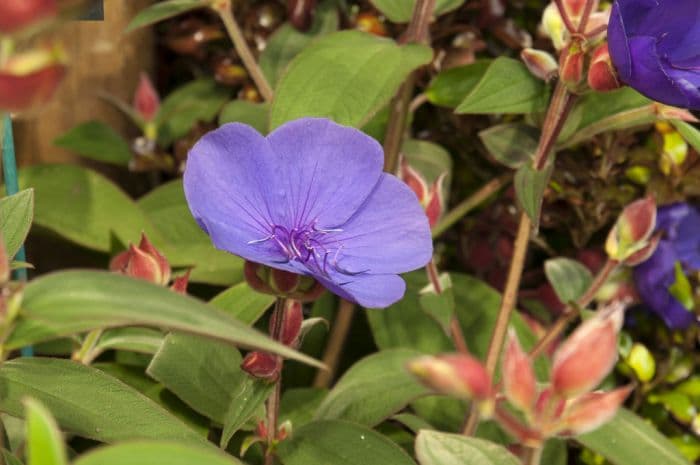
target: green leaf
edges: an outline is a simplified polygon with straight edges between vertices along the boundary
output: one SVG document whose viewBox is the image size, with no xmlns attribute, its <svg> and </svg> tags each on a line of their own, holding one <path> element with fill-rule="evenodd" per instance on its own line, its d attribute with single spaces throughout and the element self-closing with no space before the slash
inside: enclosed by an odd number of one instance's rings
<svg viewBox="0 0 700 465">
<path fill-rule="evenodd" d="M 95 348 L 96 351 L 103 352 L 107 350 L 124 350 L 147 354 L 153 354 L 157 352 L 161 346 L 164 338 L 162 332 L 157 330 L 146 328 L 117 328 L 106 330 L 100 338 Z"/>
<path fill-rule="evenodd" d="M 258 410 L 262 410 L 264 402 L 270 395 L 274 388 L 274 384 L 261 380 L 257 380 L 249 376 L 245 376 L 233 392 L 232 398 L 225 415 L 222 434 L 220 442 L 220 447 L 225 448 L 233 436 Z"/>
<path fill-rule="evenodd" d="M 274 302 L 276 297 L 258 292 L 254 290 L 244 281 L 224 291 L 213 298 L 210 302 L 210 304 L 230 314 L 239 320 L 247 324 L 254 324 Z"/>
<path fill-rule="evenodd" d="M 91 451 L 75 460 L 74 465 L 212 465 L 245 465 L 241 461 L 218 450 L 197 448 L 192 446 L 174 442 L 160 441 L 139 441 L 98 448 Z"/>
<path fill-rule="evenodd" d="M 285 390 L 281 397 L 279 414 L 280 424 L 286 421 L 291 422 L 293 430 L 313 420 L 313 416 L 328 392 L 326 389 L 314 388 L 295 388 Z"/>
<path fill-rule="evenodd" d="M 62 428 L 84 437 L 108 443 L 137 438 L 152 438 L 169 439 L 192 443 L 206 444 L 202 438 L 167 411 L 132 388 L 97 369 L 63 359 L 21 358 L 5 362 L 0 369 L 0 381 L 3 387 L 0 397 L 0 410 L 13 416 L 23 417 L 22 399 L 30 396 L 40 401 L 51 411 Z"/>
<path fill-rule="evenodd" d="M 621 409 L 614 419 L 594 431 L 576 438 L 580 443 L 605 457 L 616 465 L 690 465 L 674 445 L 651 424 L 627 409 Z"/>
<path fill-rule="evenodd" d="M 423 175 L 428 183 L 433 183 L 441 174 L 448 173 L 443 183 L 445 198 L 448 199 L 449 187 L 451 182 L 453 165 L 450 153 L 443 147 L 432 142 L 414 139 L 406 139 L 403 144 L 401 152 L 412 166 Z"/>
<path fill-rule="evenodd" d="M 406 370 L 406 362 L 423 354 L 417 351 L 406 349 L 397 349 L 378 352 L 363 359 L 353 365 L 342 377 L 328 394 L 316 412 L 316 419 L 342 419 L 370 426 L 374 426 L 403 408 L 412 400 L 429 392 Z"/>
<path fill-rule="evenodd" d="M 286 465 L 366 465 L 372 464 L 391 465 L 415 465 L 411 459 L 402 449 L 387 438 L 372 430 L 357 424 L 334 420 L 326 420 L 309 423 L 294 431 L 292 438 L 281 443 L 278 450 L 278 454 L 282 463 Z"/>
<path fill-rule="evenodd" d="M 679 120 L 672 120 L 671 122 L 676 129 L 683 137 L 696 151 L 700 152 L 700 130 L 695 126 L 683 121 Z"/>
<path fill-rule="evenodd" d="M 429 62 L 433 51 L 428 47 L 414 44 L 399 46 L 392 41 L 357 31 L 341 31 L 323 37 L 315 41 L 296 57 L 279 83 L 272 109 L 271 125 L 273 129 L 288 121 L 307 116 L 328 117 L 340 124 L 361 127 L 391 99 L 400 85 L 412 70 Z"/>
<path fill-rule="evenodd" d="M 559 300 L 564 303 L 575 302 L 588 290 L 592 282 L 593 277 L 589 269 L 578 261 L 563 257 L 546 260 L 544 266 L 546 275 L 549 282 L 552 286 Z"/>
<path fill-rule="evenodd" d="M 4 465 L 23 465 L 23 463 L 15 456 L 9 451 L 5 449 L 1 449 L 0 452 L 4 461 Z"/>
<path fill-rule="evenodd" d="M 507 113 L 512 114 L 541 112 L 546 108 L 548 97 L 548 90 L 544 83 L 532 75 L 524 64 L 517 60 L 505 57 L 500 57 L 490 63 L 483 75 L 475 85 L 467 94 L 454 112 L 461 114 L 490 114 Z"/>
<path fill-rule="evenodd" d="M 125 32 L 129 32 L 142 27 L 147 26 L 197 8 L 201 8 L 207 6 L 209 2 L 205 0 L 168 0 L 156 3 L 139 12 L 131 21 L 127 27 Z"/>
<path fill-rule="evenodd" d="M 84 247 L 109 253 L 115 236 L 124 244 L 138 240 L 141 231 L 145 231 L 157 245 L 159 236 L 141 210 L 124 192 L 113 183 L 98 173 L 75 165 L 38 165 L 22 168 L 19 172 L 19 183 L 22 188 L 34 187 L 35 201 L 34 223 Z"/>
<path fill-rule="evenodd" d="M 84 123 L 77 126 L 55 139 L 54 144 L 59 147 L 72 151 L 86 158 L 122 166 L 127 166 L 132 157 L 130 146 L 126 140 L 109 126 L 102 122 L 93 120 Z"/>
<path fill-rule="evenodd" d="M 416 1 L 414 0 L 370 0 L 373 5 L 380 11 L 391 21 L 397 23 L 405 23 L 409 22 L 412 16 Z M 458 8 L 463 4 L 465 0 L 436 0 L 433 14 L 436 16 L 452 11 Z"/>
<path fill-rule="evenodd" d="M 434 286 L 431 284 L 422 290 L 420 296 L 420 302 L 421 308 L 441 325 L 446 334 L 450 334 L 449 329 L 452 322 L 455 310 L 454 294 L 452 286 L 452 282 L 449 274 L 443 273 L 439 278 L 441 289 L 441 293 L 437 293 Z"/>
<path fill-rule="evenodd" d="M 425 94 L 429 101 L 435 105 L 453 108 L 457 107 L 474 88 L 484 75 L 491 64 L 493 60 L 478 60 L 473 63 L 468 65 L 453 68 L 440 72 L 431 82 L 425 92 Z"/>
<path fill-rule="evenodd" d="M 198 121 L 208 122 L 213 120 L 228 100 L 230 95 L 230 90 L 220 86 L 212 79 L 200 78 L 178 88 L 167 96 L 163 101 L 155 121 L 158 128 L 158 143 L 165 148 L 179 138 L 187 134 Z"/>
<path fill-rule="evenodd" d="M 265 103 L 256 103 L 243 100 L 233 100 L 224 106 L 219 116 L 219 125 L 234 122 L 244 123 L 250 125 L 263 135 L 267 133 L 269 114 L 269 105 Z"/>
<path fill-rule="evenodd" d="M 259 64 L 265 76 L 273 87 L 277 85 L 292 59 L 297 55 L 316 37 L 328 34 L 337 30 L 339 25 L 339 18 L 335 0 L 321 2 L 315 9 L 313 23 L 307 32 L 300 32 L 290 24 L 283 24 L 269 37 L 265 48 L 260 55 Z"/>
<path fill-rule="evenodd" d="M 682 264 L 677 260 L 674 265 L 674 281 L 668 288 L 669 293 L 685 308 L 689 311 L 691 311 L 695 308 L 694 293 L 693 288 L 689 280 L 685 274 Z"/>
<path fill-rule="evenodd" d="M 484 144 L 490 155 L 498 162 L 510 168 L 516 169 L 532 160 L 538 146 L 539 140 L 539 130 L 531 126 L 521 123 L 508 123 L 490 127 L 479 132 L 479 137 Z"/>
<path fill-rule="evenodd" d="M 23 402 L 26 409 L 27 449 L 26 454 L 28 458 L 28 465 L 67 465 L 68 463 L 64 440 L 52 415 L 41 403 L 34 399 L 30 398 L 26 398 Z"/>
<path fill-rule="evenodd" d="M 520 465 L 520 461 L 501 445 L 486 440 L 460 435 L 428 430 L 421 430 L 416 438 L 415 447 L 416 456 L 420 465 L 452 465 L 456 464 L 483 465 Z"/>
<path fill-rule="evenodd" d="M 171 329 L 196 334 L 249 348 L 260 349 L 318 366 L 318 362 L 270 339 L 265 335 L 247 326 L 224 312 L 191 297 L 182 295 L 144 281 L 100 271 L 66 271 L 46 275 L 31 282 L 25 289 L 20 318 L 5 344 L 5 348 L 16 348 L 42 341 L 99 328 L 126 326 L 148 326 Z"/>
<path fill-rule="evenodd" d="M 13 258 L 24 242 L 28 234 L 31 227 L 34 214 L 34 193 L 33 189 L 26 189 L 14 194 L 0 199 L 0 215 L 2 238 L 5 244 L 6 253 L 9 258 Z"/>
<path fill-rule="evenodd" d="M 514 187 L 517 199 L 520 206 L 532 220 L 533 225 L 538 225 L 543 196 L 553 168 L 554 163 L 550 162 L 541 170 L 536 170 L 531 162 L 523 165 L 517 170 L 514 180 Z"/>
</svg>

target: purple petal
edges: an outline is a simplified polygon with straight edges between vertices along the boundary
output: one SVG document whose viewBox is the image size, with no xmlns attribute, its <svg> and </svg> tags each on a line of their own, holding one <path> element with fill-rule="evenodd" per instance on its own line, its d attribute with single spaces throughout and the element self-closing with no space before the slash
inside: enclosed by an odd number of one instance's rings
<svg viewBox="0 0 700 465">
<path fill-rule="evenodd" d="M 360 275 L 353 277 L 349 280 L 334 282 L 324 278 L 318 278 L 321 283 L 329 290 L 335 294 L 345 299 L 356 303 L 366 308 L 386 308 L 401 299 L 405 292 L 406 285 L 404 281 L 400 276 L 388 274 L 386 275 Z"/>
<path fill-rule="evenodd" d="M 334 248 L 341 247 L 336 264 L 342 269 L 354 272 L 366 271 L 372 274 L 403 273 L 425 266 L 432 257 L 432 238 L 427 218 L 415 195 L 407 185 L 392 175 L 383 174 L 375 189 L 370 195 L 355 216 L 342 226 L 342 232 L 329 235 L 326 245 Z"/>
<path fill-rule="evenodd" d="M 610 20 L 608 27 L 608 37 L 609 51 L 612 61 L 616 68 L 623 82 L 628 82 L 632 73 L 630 52 L 627 42 L 627 35 L 625 23 L 621 15 L 620 6 L 617 1 L 612 8 Z"/>
<path fill-rule="evenodd" d="M 303 118 L 283 125 L 269 135 L 268 140 L 283 174 L 270 179 L 269 183 L 278 183 L 277 188 L 288 193 L 284 224 L 292 226 L 304 226 L 316 219 L 320 228 L 334 228 L 346 222 L 356 211 L 372 191 L 381 174 L 383 162 L 383 149 L 375 140 L 356 129 L 339 125 L 327 119 Z"/>
<path fill-rule="evenodd" d="M 620 16 L 624 21 L 625 28 L 629 35 L 645 34 L 648 28 L 645 24 L 647 20 L 659 7 L 659 1 L 655 0 L 617 0 L 613 6 L 613 15 L 616 9 L 619 10 Z"/>
</svg>

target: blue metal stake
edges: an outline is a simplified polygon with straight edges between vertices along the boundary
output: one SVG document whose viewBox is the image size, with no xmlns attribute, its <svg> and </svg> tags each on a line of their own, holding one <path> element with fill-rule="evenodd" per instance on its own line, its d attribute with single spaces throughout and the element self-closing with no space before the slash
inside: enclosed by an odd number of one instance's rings
<svg viewBox="0 0 700 465">
<path fill-rule="evenodd" d="M 2 155 L 3 177 L 5 182 L 6 194 L 11 195 L 16 194 L 19 190 L 16 160 L 11 118 L 6 114 L 3 119 L 3 124 L 4 136 L 2 139 Z M 21 268 L 13 271 L 15 280 L 26 281 L 28 277 L 26 268 Z M 14 258 L 16 261 L 26 261 L 26 257 L 24 245 L 22 245 Z M 34 351 L 30 345 L 29 347 L 22 348 L 21 353 L 24 356 L 32 356 Z"/>
</svg>

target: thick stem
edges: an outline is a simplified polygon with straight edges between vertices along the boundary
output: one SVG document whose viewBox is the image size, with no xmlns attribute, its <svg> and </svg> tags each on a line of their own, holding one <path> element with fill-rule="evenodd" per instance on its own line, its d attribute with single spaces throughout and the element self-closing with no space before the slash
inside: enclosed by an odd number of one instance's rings
<svg viewBox="0 0 700 465">
<path fill-rule="evenodd" d="M 230 3 L 226 0 L 213 5 L 223 22 L 236 50 L 244 65 L 257 87 L 264 100 L 268 102 L 272 101 L 274 93 L 270 85 L 264 75 L 248 45 L 242 32 L 234 17 Z"/>
<path fill-rule="evenodd" d="M 508 174 L 501 176 L 490 181 L 475 192 L 443 216 L 441 220 L 432 228 L 432 237 L 435 238 L 439 236 L 455 224 L 475 208 L 480 205 L 509 182 L 512 178 L 512 174 Z"/>
<path fill-rule="evenodd" d="M 281 388 L 282 359 L 279 356 L 280 364 L 280 374 L 275 382 L 274 390 L 266 402 L 267 423 L 266 421 L 268 446 L 265 455 L 264 465 L 273 465 L 274 461 L 274 450 L 271 446 L 277 435 L 277 430 Z M 272 339 L 278 341 L 280 340 L 283 323 L 284 315 L 285 298 L 278 297 L 276 301 L 272 316 L 273 322 L 271 326 L 271 335 Z"/>
<path fill-rule="evenodd" d="M 317 388 L 327 388 L 333 380 L 336 373 L 342 350 L 348 334 L 354 314 L 355 304 L 344 299 L 340 299 L 339 306 L 333 323 L 332 330 L 329 336 L 329 341 L 324 353 L 322 361 L 327 368 L 319 370 L 314 381 L 313 386 Z"/>
<path fill-rule="evenodd" d="M 580 309 L 587 307 L 600 289 L 606 282 L 610 275 L 617 269 L 619 262 L 609 259 L 598 273 L 585 293 L 576 301 L 575 305 L 567 305 L 562 314 L 549 329 L 545 335 L 540 339 L 530 352 L 529 356 L 534 359 L 543 353 L 550 345 L 566 328 L 572 321 L 578 317 Z"/>
</svg>

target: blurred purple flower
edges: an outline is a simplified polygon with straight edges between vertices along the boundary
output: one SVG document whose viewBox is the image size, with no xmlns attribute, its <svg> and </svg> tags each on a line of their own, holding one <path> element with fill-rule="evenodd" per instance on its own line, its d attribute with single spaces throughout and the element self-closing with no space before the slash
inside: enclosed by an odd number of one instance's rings
<svg viewBox="0 0 700 465">
<path fill-rule="evenodd" d="M 634 269 L 635 282 L 642 299 L 651 310 L 664 320 L 670 329 L 685 329 L 697 321 L 696 315 L 684 307 L 669 291 L 669 287 L 676 281 L 675 272 L 675 264 L 679 261 L 686 273 L 700 270 L 700 209 L 685 203 L 676 203 L 658 208 L 656 230 L 664 233 L 655 253 L 647 260 Z"/>
<path fill-rule="evenodd" d="M 384 150 L 374 139 L 353 128 L 341 126 L 327 119 L 304 118 L 286 124 L 264 137 L 249 126 L 236 123 L 224 125 L 202 137 L 190 152 L 184 176 L 184 190 L 191 212 L 201 226 L 210 236 L 215 246 L 251 261 L 296 273 L 313 276 L 333 293 L 367 307 L 386 307 L 400 299 L 405 292 L 405 282 L 397 275 L 425 266 L 432 256 L 432 241 L 427 219 L 414 193 L 396 177 L 382 172 Z"/>
<path fill-rule="evenodd" d="M 700 7 L 697 0 L 616 0 L 612 9 L 608 30 L 608 36 L 610 55 L 622 81 L 652 99 L 670 105 L 697 110 L 700 109 L 700 56 L 698 45 L 700 41 Z"/>
</svg>

